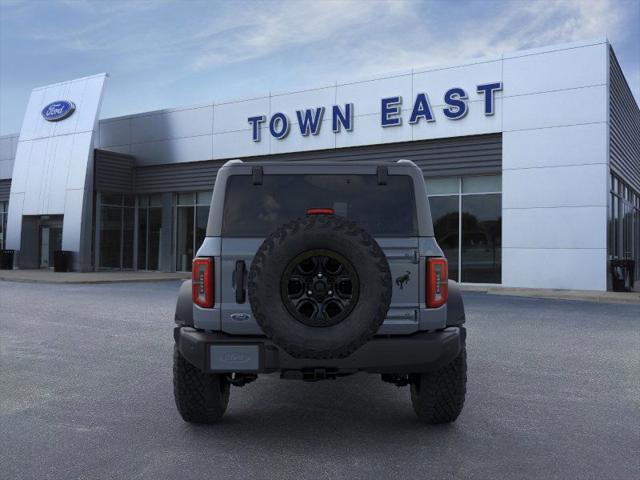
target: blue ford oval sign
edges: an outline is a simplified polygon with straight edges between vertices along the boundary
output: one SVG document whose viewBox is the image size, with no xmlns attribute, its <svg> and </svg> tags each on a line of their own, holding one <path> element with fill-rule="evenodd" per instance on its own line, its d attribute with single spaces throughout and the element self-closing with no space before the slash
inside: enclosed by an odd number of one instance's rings
<svg viewBox="0 0 640 480">
<path fill-rule="evenodd" d="M 49 103 L 41 112 L 43 118 L 48 121 L 53 122 L 62 120 L 72 115 L 76 107 L 74 103 L 70 101 L 63 100 Z"/>
</svg>

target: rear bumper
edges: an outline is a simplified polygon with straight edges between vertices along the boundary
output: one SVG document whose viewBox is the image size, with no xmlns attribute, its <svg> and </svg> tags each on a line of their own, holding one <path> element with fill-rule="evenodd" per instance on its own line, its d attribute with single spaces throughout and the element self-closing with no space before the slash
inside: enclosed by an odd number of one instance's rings
<svg viewBox="0 0 640 480">
<path fill-rule="evenodd" d="M 181 354 L 191 363 L 202 371 L 215 373 L 230 372 L 239 372 L 268 373 L 282 371 L 324 370 L 338 374 L 362 371 L 373 373 L 398 374 L 433 371 L 451 362 L 459 353 L 465 343 L 466 331 L 464 327 L 451 327 L 435 332 L 420 332 L 412 335 L 376 337 L 362 346 L 348 357 L 337 359 L 309 359 L 293 357 L 264 337 L 248 336 L 233 336 L 217 332 L 206 332 L 189 327 L 175 327 L 174 338 Z"/>
</svg>

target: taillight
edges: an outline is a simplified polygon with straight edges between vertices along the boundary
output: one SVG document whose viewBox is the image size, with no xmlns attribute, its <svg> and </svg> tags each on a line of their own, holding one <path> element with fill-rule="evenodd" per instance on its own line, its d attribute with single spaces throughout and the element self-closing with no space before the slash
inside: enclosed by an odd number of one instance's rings
<svg viewBox="0 0 640 480">
<path fill-rule="evenodd" d="M 428 308 L 436 308 L 442 306 L 447 302 L 448 292 L 448 264 L 446 259 L 442 258 L 429 258 L 427 261 L 426 284 L 426 303 Z"/>
<path fill-rule="evenodd" d="M 214 262 L 213 258 L 194 258 L 192 266 L 192 299 L 195 304 L 204 308 L 211 308 L 214 304 Z"/>
<path fill-rule="evenodd" d="M 330 208 L 310 208 L 306 210 L 306 214 L 309 215 L 334 215 L 335 213 L 334 209 Z"/>
</svg>

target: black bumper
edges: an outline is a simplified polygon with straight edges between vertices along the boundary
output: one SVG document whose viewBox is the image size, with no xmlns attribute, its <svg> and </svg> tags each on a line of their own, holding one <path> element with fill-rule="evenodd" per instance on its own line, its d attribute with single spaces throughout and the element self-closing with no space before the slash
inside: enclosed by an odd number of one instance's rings
<svg viewBox="0 0 640 480">
<path fill-rule="evenodd" d="M 181 354 L 191 363 L 203 372 L 243 372 L 266 373 L 281 371 L 290 371 L 323 370 L 336 373 L 347 373 L 361 371 L 372 373 L 399 374 L 433 371 L 451 362 L 459 353 L 465 343 L 466 331 L 464 327 L 451 327 L 435 332 L 421 332 L 406 336 L 376 337 L 362 346 L 349 356 L 341 359 L 309 359 L 293 357 L 264 337 L 240 336 L 233 336 L 217 332 L 205 332 L 189 327 L 175 327 L 174 338 Z M 216 365 L 216 359 L 221 357 L 213 352 L 226 351 L 222 360 L 228 363 Z"/>
</svg>

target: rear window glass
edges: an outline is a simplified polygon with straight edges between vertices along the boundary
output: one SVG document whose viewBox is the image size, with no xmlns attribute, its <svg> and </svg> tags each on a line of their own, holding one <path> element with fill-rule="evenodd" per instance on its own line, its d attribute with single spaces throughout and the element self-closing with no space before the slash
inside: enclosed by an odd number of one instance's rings
<svg viewBox="0 0 640 480">
<path fill-rule="evenodd" d="M 264 175 L 262 185 L 253 185 L 251 175 L 231 175 L 227 184 L 222 232 L 226 236 L 266 236 L 282 224 L 305 215 L 308 208 L 333 208 L 336 214 L 354 221 L 374 236 L 417 236 L 417 225 L 412 178 L 406 175 L 388 175 L 386 185 L 378 185 L 377 175 L 299 175 Z"/>
</svg>

